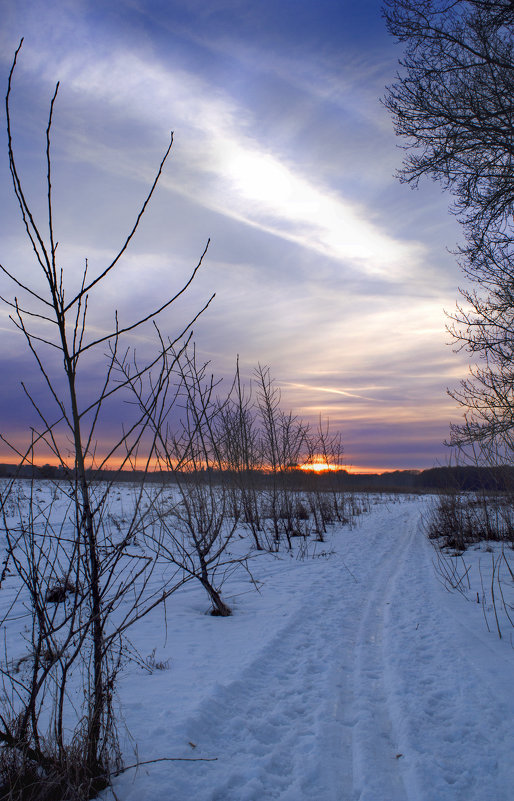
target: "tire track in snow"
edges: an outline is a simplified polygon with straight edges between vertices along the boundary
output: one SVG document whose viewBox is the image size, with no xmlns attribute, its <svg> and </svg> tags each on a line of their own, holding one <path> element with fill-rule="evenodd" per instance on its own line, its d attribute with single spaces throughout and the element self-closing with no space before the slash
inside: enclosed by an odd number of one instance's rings
<svg viewBox="0 0 514 801">
<path fill-rule="evenodd" d="M 369 570 L 366 600 L 357 632 L 354 660 L 350 707 L 355 721 L 352 733 L 353 773 L 353 794 L 341 796 L 353 801 L 404 801 L 408 798 L 403 782 L 397 736 L 394 730 L 391 714 L 394 701 L 390 692 L 390 684 L 387 678 L 385 617 L 390 601 L 394 579 L 401 570 L 403 562 L 402 557 L 419 515 L 417 511 L 414 518 L 407 510 L 403 513 L 399 526 L 397 520 L 385 519 L 383 525 L 385 530 L 391 526 L 398 526 L 396 538 L 383 537 L 387 547 L 377 568 Z"/>
<path fill-rule="evenodd" d="M 344 559 L 327 562 L 317 572 L 317 583 L 310 578 L 301 607 L 280 633 L 245 670 L 238 681 L 218 688 L 186 728 L 188 739 L 198 744 L 198 754 L 218 754 L 218 762 L 201 768 L 212 775 L 210 801 L 311 801 L 406 801 L 389 712 L 390 700 L 384 680 L 384 661 L 382 635 L 386 595 L 412 527 L 413 511 L 396 508 L 383 512 L 383 519 L 368 530 L 364 520 L 361 532 L 350 532 Z M 316 604 L 309 605 L 310 594 L 317 593 Z"/>
<path fill-rule="evenodd" d="M 219 689 L 187 728 L 188 738 L 202 745 L 202 752 L 219 754 L 219 761 L 211 767 L 213 782 L 212 801 L 259 801 L 277 799 L 288 801 L 311 798 L 335 801 L 339 796 L 331 783 L 333 776 L 324 763 L 326 752 L 320 753 L 323 730 L 327 722 L 327 686 L 338 680 L 332 667 L 340 661 L 340 637 L 341 594 L 337 586 L 341 571 L 340 566 L 338 571 L 327 569 L 327 581 L 316 588 L 308 587 L 307 595 L 315 590 L 323 599 L 315 607 L 326 611 L 321 617 L 315 615 L 307 600 L 284 629 L 246 670 L 238 681 Z M 338 722 L 332 721 L 333 750 L 340 757 L 337 738 Z"/>
</svg>

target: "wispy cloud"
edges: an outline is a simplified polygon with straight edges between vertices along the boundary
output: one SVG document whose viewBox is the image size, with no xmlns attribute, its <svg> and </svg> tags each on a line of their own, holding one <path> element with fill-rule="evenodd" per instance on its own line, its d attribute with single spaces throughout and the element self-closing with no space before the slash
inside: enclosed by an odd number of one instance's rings
<svg viewBox="0 0 514 801">
<path fill-rule="evenodd" d="M 307 175 L 303 175 L 290 159 L 260 143 L 256 133 L 258 122 L 248 109 L 198 76 L 118 48 L 107 56 L 69 53 L 60 61 L 59 72 L 67 93 L 73 92 L 82 105 L 88 97 L 98 110 L 102 105 L 107 113 L 143 122 L 148 131 L 165 130 L 170 121 L 179 132 L 177 140 L 177 158 L 182 164 L 180 180 L 165 178 L 162 184 L 170 190 L 186 195 L 197 203 L 337 261 L 354 264 L 360 272 L 394 281 L 401 280 L 421 262 L 424 249 L 419 243 L 396 240 L 370 219 L 365 207 Z M 101 143 L 86 142 L 82 132 L 76 140 L 77 157 L 105 165 L 106 169 L 126 170 L 131 176 L 148 174 L 146 164 L 136 164 L 129 154 L 113 153 Z"/>
</svg>

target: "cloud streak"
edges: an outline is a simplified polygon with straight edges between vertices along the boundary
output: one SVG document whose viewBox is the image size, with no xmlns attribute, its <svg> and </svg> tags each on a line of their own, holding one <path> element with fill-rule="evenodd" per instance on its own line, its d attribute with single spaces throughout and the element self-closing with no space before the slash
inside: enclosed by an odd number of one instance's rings
<svg viewBox="0 0 514 801">
<path fill-rule="evenodd" d="M 389 281 L 400 281 L 421 264 L 425 249 L 419 242 L 398 241 L 367 218 L 365 207 L 300 173 L 287 159 L 259 145 L 254 135 L 259 123 L 248 110 L 197 77 L 180 69 L 171 69 L 120 49 L 104 58 L 70 54 L 59 65 L 64 85 L 84 102 L 85 97 L 120 116 L 120 125 L 143 119 L 146 130 L 164 129 L 171 119 L 180 133 L 176 156 L 188 168 L 184 181 L 165 177 L 163 186 L 211 209 L 346 265 L 350 264 L 360 272 Z M 133 176 L 148 177 L 147 164 L 139 164 L 98 144 L 85 142 L 80 134 L 75 142 L 73 156 Z"/>
</svg>

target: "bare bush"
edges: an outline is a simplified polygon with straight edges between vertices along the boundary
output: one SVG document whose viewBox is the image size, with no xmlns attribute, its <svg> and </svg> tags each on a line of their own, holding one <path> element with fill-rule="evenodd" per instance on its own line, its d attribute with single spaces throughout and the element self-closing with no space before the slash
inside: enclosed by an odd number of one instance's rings
<svg viewBox="0 0 514 801">
<path fill-rule="evenodd" d="M 441 540 L 442 546 L 463 550 L 470 544 L 485 541 L 514 542 L 513 508 L 510 496 L 500 493 L 464 493 L 456 491 L 450 491 L 439 495 L 431 511 L 427 524 L 428 538 Z"/>
</svg>

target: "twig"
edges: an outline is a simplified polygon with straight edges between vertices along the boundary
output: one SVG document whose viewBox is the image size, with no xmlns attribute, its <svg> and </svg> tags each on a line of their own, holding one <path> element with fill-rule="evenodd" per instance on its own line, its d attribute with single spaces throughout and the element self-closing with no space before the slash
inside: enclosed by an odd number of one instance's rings
<svg viewBox="0 0 514 801">
<path fill-rule="evenodd" d="M 495 572 L 501 558 L 501 555 L 495 562 L 494 553 L 491 554 L 492 562 L 492 569 L 491 588 L 491 592 L 493 607 L 497 629 L 500 640 L 502 635 L 498 618 L 494 588 Z"/>
<path fill-rule="evenodd" d="M 484 617 L 485 622 L 489 633 L 491 630 L 488 623 L 485 606 L 485 592 L 482 573 L 481 569 L 480 558 L 478 561 L 478 566 L 481 583 L 482 595 L 482 609 Z"/>
<path fill-rule="evenodd" d="M 200 762 L 198 761 L 209 762 L 218 761 L 218 757 L 210 758 L 178 758 L 163 757 L 144 761 L 141 761 L 134 764 L 123 767 L 112 773 L 110 777 L 116 777 L 131 769 L 135 769 L 141 766 L 160 762 L 171 761 Z"/>
</svg>

